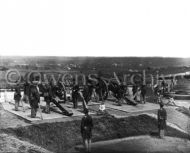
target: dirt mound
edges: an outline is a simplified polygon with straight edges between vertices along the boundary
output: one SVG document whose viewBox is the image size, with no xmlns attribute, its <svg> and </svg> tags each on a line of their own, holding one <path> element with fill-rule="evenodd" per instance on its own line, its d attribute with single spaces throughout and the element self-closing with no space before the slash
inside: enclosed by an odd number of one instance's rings
<svg viewBox="0 0 190 153">
<path fill-rule="evenodd" d="M 0 153 L 51 153 L 51 152 L 40 147 L 35 145 L 30 144 L 30 143 L 22 141 L 12 136 L 6 134 L 2 134 L 1 132 L 0 137 Z"/>
<path fill-rule="evenodd" d="M 138 137 L 133 137 L 121 139 L 106 141 L 99 142 L 95 143 L 92 144 L 92 152 L 97 153 L 95 152 L 102 153 L 111 153 L 115 152 L 120 153 L 180 153 L 178 152 L 189 153 L 190 151 L 190 141 L 178 138 L 168 137 L 164 137 L 164 139 L 160 139 L 156 137 L 144 136 L 136 136 Z M 77 146 L 76 148 L 77 150 L 78 151 L 73 150 L 69 151 L 73 153 L 75 152 L 77 153 L 77 151 L 79 152 L 81 153 L 85 151 L 84 150 L 83 146 Z"/>
<path fill-rule="evenodd" d="M 15 136 L 20 139 L 24 140 L 42 147 L 57 153 L 65 152 L 69 149 L 79 144 L 82 144 L 82 141 L 80 131 L 80 120 L 72 120 L 74 121 L 62 122 L 46 123 L 35 125 L 31 125 L 22 127 L 14 128 L 3 129 L 3 132 L 5 132 Z M 104 140 L 108 140 L 125 137 L 143 135 L 156 134 L 157 130 L 157 120 L 146 115 L 132 116 L 125 118 L 117 119 L 111 116 L 107 115 L 99 118 L 94 118 L 93 142 Z M 168 127 L 166 135 L 178 137 L 183 138 L 188 138 L 187 135 L 172 128 Z"/>
</svg>

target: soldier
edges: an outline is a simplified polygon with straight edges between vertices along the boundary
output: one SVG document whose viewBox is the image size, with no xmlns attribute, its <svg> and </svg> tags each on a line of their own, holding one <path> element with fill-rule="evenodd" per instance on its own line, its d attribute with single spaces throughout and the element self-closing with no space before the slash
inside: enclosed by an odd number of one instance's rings
<svg viewBox="0 0 190 153">
<path fill-rule="evenodd" d="M 59 80 L 58 79 L 57 85 L 58 89 L 57 87 L 58 90 L 57 91 L 58 95 L 61 100 L 65 100 L 64 101 L 65 104 L 67 99 L 66 98 L 66 88 L 64 84 Z"/>
<path fill-rule="evenodd" d="M 26 103 L 29 103 L 29 96 L 30 84 L 26 81 L 24 84 L 24 94 L 22 100 L 23 101 Z"/>
<path fill-rule="evenodd" d="M 73 108 L 76 108 L 74 109 L 78 108 L 78 100 L 80 96 L 80 99 L 82 99 L 83 109 L 86 109 L 87 108 L 87 104 L 86 100 L 84 96 L 84 94 L 80 89 L 78 85 L 75 85 L 72 90 L 72 94 Z"/>
<path fill-rule="evenodd" d="M 92 118 L 88 113 L 88 109 L 85 109 L 84 111 L 85 115 L 82 119 L 81 124 L 81 134 L 82 136 L 85 149 L 86 152 L 89 153 L 91 152 L 91 140 L 92 134 L 93 122 Z"/>
<path fill-rule="evenodd" d="M 103 97 L 103 93 L 104 83 L 101 77 L 98 77 L 97 80 L 98 80 L 98 84 L 96 85 L 97 87 L 97 92 L 99 96 L 99 100 L 103 102 L 104 101 Z"/>
<path fill-rule="evenodd" d="M 94 98 L 95 100 L 96 96 L 95 98 L 96 94 L 96 88 L 92 80 L 87 76 L 86 77 L 86 85 L 84 85 L 84 88 L 82 92 L 84 99 L 87 105 L 88 105 L 88 102 Z"/>
<path fill-rule="evenodd" d="M 15 104 L 15 111 L 18 111 L 19 104 L 21 99 L 21 93 L 19 85 L 17 83 L 15 90 L 14 96 Z"/>
<path fill-rule="evenodd" d="M 145 105 L 146 102 L 146 87 L 147 86 L 143 85 L 141 87 L 141 92 L 142 100 Z"/>
<path fill-rule="evenodd" d="M 141 103 L 141 91 L 140 87 L 138 87 L 136 92 L 134 96 L 135 101 L 139 103 Z"/>
<path fill-rule="evenodd" d="M 79 90 L 79 86 L 77 85 L 75 85 L 72 90 L 72 94 L 73 108 L 75 108 L 75 110 L 78 106 L 78 102 Z"/>
<path fill-rule="evenodd" d="M 52 96 L 54 99 L 57 95 L 57 86 L 56 81 L 55 83 L 52 79 L 50 82 L 51 92 L 52 92 Z"/>
<path fill-rule="evenodd" d="M 137 86 L 135 85 L 134 84 L 132 88 L 133 96 L 136 94 L 137 90 Z"/>
<path fill-rule="evenodd" d="M 160 103 L 160 109 L 159 109 L 157 114 L 158 120 L 158 122 L 159 136 L 161 138 L 165 137 L 164 136 L 166 126 L 167 114 L 166 110 L 163 108 L 164 104 L 162 103 Z"/>
<path fill-rule="evenodd" d="M 118 105 L 121 106 L 122 104 L 122 100 L 124 97 L 125 91 L 126 93 L 126 88 L 124 84 L 122 83 L 118 86 L 118 90 L 117 88 L 118 92 L 118 95 L 117 93 L 118 99 Z"/>
<path fill-rule="evenodd" d="M 30 87 L 29 97 L 29 101 L 31 108 L 31 118 L 35 118 L 36 117 L 37 109 L 39 108 L 40 98 L 39 90 L 38 85 L 39 81 L 33 81 L 31 86 Z"/>
<path fill-rule="evenodd" d="M 45 113 L 50 114 L 50 104 L 52 96 L 51 88 L 49 84 L 45 84 L 44 87 L 44 92 L 43 97 L 44 95 L 44 99 L 46 102 L 46 104 Z"/>
<path fill-rule="evenodd" d="M 162 94 L 164 94 L 166 90 L 167 83 L 163 80 L 161 84 L 162 88 Z"/>
<path fill-rule="evenodd" d="M 102 76 L 98 76 L 97 81 L 98 79 L 98 84 L 96 85 L 97 87 L 97 93 L 99 96 L 100 106 L 99 107 L 98 114 L 104 114 L 105 112 L 106 107 L 105 106 L 103 94 L 104 94 L 103 91 L 104 87 L 104 83 L 102 78 L 100 77 Z"/>
</svg>

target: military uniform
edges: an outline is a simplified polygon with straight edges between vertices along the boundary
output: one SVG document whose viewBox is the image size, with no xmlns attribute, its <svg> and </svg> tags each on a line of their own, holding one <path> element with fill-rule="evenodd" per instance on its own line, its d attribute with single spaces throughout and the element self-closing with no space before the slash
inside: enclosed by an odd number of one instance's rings
<svg viewBox="0 0 190 153">
<path fill-rule="evenodd" d="M 86 150 L 86 152 L 90 152 L 91 150 L 91 139 L 92 135 L 93 121 L 91 116 L 87 114 L 82 118 L 81 125 L 81 133 L 83 140 L 84 145 Z"/>
<path fill-rule="evenodd" d="M 138 88 L 134 96 L 135 101 L 139 102 L 140 104 L 141 100 L 141 90 L 142 89 Z"/>
<path fill-rule="evenodd" d="M 18 111 L 19 104 L 21 99 L 21 93 L 20 88 L 18 85 L 15 89 L 14 97 L 15 103 L 15 110 Z"/>
<path fill-rule="evenodd" d="M 93 124 L 92 117 L 90 115 L 86 115 L 82 118 L 81 125 L 81 133 L 83 138 L 86 139 L 90 139 L 92 136 L 92 130 Z"/>
<path fill-rule="evenodd" d="M 158 119 L 158 123 L 159 135 L 162 139 L 164 136 L 166 126 L 167 114 L 167 113 L 165 109 L 161 107 L 158 111 L 158 115 L 157 113 Z"/>
<path fill-rule="evenodd" d="M 78 107 L 78 103 L 79 91 L 79 86 L 77 85 L 75 85 L 72 90 L 72 95 L 73 107 L 76 108 Z"/>
<path fill-rule="evenodd" d="M 27 103 L 29 103 L 29 96 L 30 84 L 27 82 L 25 82 L 24 85 L 24 94 L 22 100 L 26 102 Z"/>
<path fill-rule="evenodd" d="M 44 95 L 44 99 L 46 102 L 46 107 L 45 112 L 49 114 L 50 112 L 50 104 L 52 96 L 51 87 L 47 84 L 45 84 L 44 87 L 44 92 L 43 97 Z"/>
<path fill-rule="evenodd" d="M 38 105 L 40 101 L 39 87 L 38 89 L 37 85 L 31 85 L 30 88 L 29 97 L 29 101 L 31 108 L 31 117 L 34 118 L 36 117 L 37 110 L 39 106 Z"/>
<path fill-rule="evenodd" d="M 141 91 L 142 99 L 145 104 L 146 101 L 146 86 L 144 85 L 141 86 Z"/>
<path fill-rule="evenodd" d="M 102 79 L 100 78 L 98 78 L 98 84 L 96 85 L 97 87 L 97 92 L 99 96 L 99 100 L 101 101 L 104 101 L 103 95 L 104 93 L 103 94 L 104 83 Z"/>
</svg>

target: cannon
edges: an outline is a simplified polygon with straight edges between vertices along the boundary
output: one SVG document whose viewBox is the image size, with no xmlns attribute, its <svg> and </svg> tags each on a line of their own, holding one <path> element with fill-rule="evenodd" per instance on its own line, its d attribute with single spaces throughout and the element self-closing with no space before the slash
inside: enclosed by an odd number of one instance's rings
<svg viewBox="0 0 190 153">
<path fill-rule="evenodd" d="M 103 101 L 107 99 L 108 95 L 108 85 L 104 79 L 98 79 L 98 83 L 96 84 L 94 84 L 88 80 L 87 83 L 87 85 L 83 86 L 82 89 L 82 93 L 84 97 L 84 98 L 87 103 L 87 105 L 90 100 L 91 100 L 93 92 L 95 92 L 98 98 L 98 102 L 99 100 L 102 101 Z"/>
<path fill-rule="evenodd" d="M 114 80 L 110 80 L 109 84 L 108 85 L 108 90 L 112 92 L 114 97 L 118 100 L 118 104 L 121 105 L 120 102 L 121 99 L 125 100 L 127 104 L 136 106 L 137 104 L 137 102 L 133 99 L 134 98 L 130 96 L 127 91 L 128 89 L 126 88 L 128 87 L 122 84 L 119 84 L 118 82 Z"/>
<path fill-rule="evenodd" d="M 61 82 L 57 82 L 57 84 L 55 85 L 50 84 L 49 89 L 50 87 L 49 94 L 48 92 L 50 99 L 50 103 L 51 101 L 54 105 L 55 104 L 56 107 L 59 108 L 59 109 L 63 115 L 70 116 L 74 115 L 73 114 L 73 112 L 72 112 L 68 109 L 60 104 L 61 103 L 66 101 L 66 92 L 64 84 Z M 45 96 L 44 95 L 46 89 L 46 86 L 43 84 L 41 84 L 39 85 L 41 96 Z"/>
</svg>

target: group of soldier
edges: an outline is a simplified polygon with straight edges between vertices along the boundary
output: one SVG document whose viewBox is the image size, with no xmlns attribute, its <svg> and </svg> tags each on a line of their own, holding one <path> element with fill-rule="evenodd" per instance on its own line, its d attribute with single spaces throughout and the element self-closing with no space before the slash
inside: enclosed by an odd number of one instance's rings
<svg viewBox="0 0 190 153">
<path fill-rule="evenodd" d="M 60 97 L 59 98 L 63 97 L 65 103 L 66 99 L 66 91 L 65 87 L 62 83 L 58 81 L 57 83 L 52 82 L 48 83 L 40 84 L 39 80 L 35 80 L 30 84 L 27 82 L 24 83 L 24 94 L 22 98 L 21 94 L 21 90 L 18 84 L 15 88 L 14 98 L 15 102 L 15 110 L 18 110 L 19 102 L 25 101 L 25 102 L 30 104 L 31 108 L 31 117 L 34 118 L 36 117 L 37 110 L 40 109 L 40 96 L 43 96 L 46 103 L 45 112 L 46 113 L 50 113 L 50 104 L 52 100 L 56 96 Z M 95 86 L 91 85 L 89 85 L 85 86 L 82 91 L 78 85 L 74 85 L 72 89 L 72 95 L 73 107 L 74 109 L 78 108 L 78 102 L 79 98 L 83 100 L 84 115 L 81 121 L 81 133 L 83 140 L 84 145 L 86 152 L 90 152 L 91 150 L 91 142 L 93 123 L 92 117 L 89 115 L 89 111 L 87 105 L 89 100 L 89 96 L 92 96 L 93 93 L 99 95 L 99 101 L 101 101 L 100 105 L 101 107 L 105 106 L 103 102 L 104 101 L 103 96 L 104 92 L 103 91 L 103 83 L 102 85 L 100 81 L 99 84 Z M 157 113 L 159 138 L 163 138 L 166 126 L 167 114 L 166 110 L 164 108 L 164 104 L 161 98 L 159 102 L 157 103 L 161 106 Z M 133 94 L 134 101 L 141 102 L 142 99 L 143 104 L 144 103 L 146 102 L 145 98 L 146 94 L 146 88 L 145 84 L 140 86 L 133 86 L 132 90 Z M 116 89 L 115 97 L 120 98 L 122 97 L 125 90 L 125 88 L 123 85 L 119 85 Z"/>
<path fill-rule="evenodd" d="M 21 102 L 23 106 L 23 101 L 30 104 L 31 108 L 31 117 L 34 118 L 36 117 L 36 114 L 39 107 L 40 100 L 40 96 L 44 97 L 44 101 L 46 102 L 46 106 L 44 112 L 49 114 L 50 112 L 50 104 L 55 97 L 57 97 L 65 102 L 66 102 L 66 88 L 64 84 L 60 81 L 55 82 L 53 81 L 42 83 L 37 79 L 36 79 L 30 83 L 26 81 L 23 85 L 23 87 L 24 93 L 22 98 L 21 93 L 21 88 L 19 84 L 16 85 L 15 88 L 14 98 L 15 102 L 15 110 L 18 110 L 19 102 Z M 114 97 L 119 100 L 124 97 L 125 89 L 126 88 L 121 85 L 113 86 L 108 85 L 108 88 L 106 85 L 104 81 L 100 78 L 98 78 L 98 83 L 95 85 L 90 82 L 90 80 L 88 80 L 86 85 L 82 88 L 78 85 L 73 85 L 72 88 L 72 96 L 73 107 L 74 109 L 78 108 L 78 103 L 79 99 L 81 99 L 83 103 L 83 108 L 87 108 L 88 102 L 92 97 L 94 94 L 97 98 L 98 96 L 98 100 L 102 105 L 100 106 L 104 106 L 104 101 L 106 98 L 107 90 L 112 90 Z M 140 98 L 145 104 L 145 97 L 146 91 L 145 86 L 142 85 L 141 87 L 136 87 L 136 85 L 133 89 L 133 92 L 134 100 L 140 102 Z"/>
<path fill-rule="evenodd" d="M 19 84 L 16 84 L 14 95 L 15 105 L 15 110 L 18 111 L 19 103 L 21 102 L 23 107 L 24 107 L 23 104 L 23 100 L 25 103 L 29 103 L 31 107 L 31 118 L 35 118 L 36 117 L 37 109 L 39 108 L 40 96 L 40 92 L 38 84 L 39 84 L 39 81 L 35 80 L 34 82 L 33 80 L 31 84 L 30 84 L 27 82 L 24 83 L 24 93 L 22 98 L 21 93 L 21 88 Z"/>
<path fill-rule="evenodd" d="M 38 78 L 30 82 L 26 81 L 23 85 L 23 89 L 24 93 L 22 98 L 21 93 L 21 85 L 16 83 L 15 88 L 14 96 L 15 104 L 15 110 L 18 111 L 19 104 L 20 102 L 23 106 L 23 102 L 28 103 L 30 104 L 31 110 L 31 117 L 35 119 L 37 111 L 40 106 L 39 104 L 40 102 L 40 97 L 44 97 L 44 101 L 46 102 L 46 106 L 44 110 L 43 109 L 44 112 L 49 114 L 50 112 L 50 104 L 56 97 L 61 101 L 64 103 L 66 102 L 66 88 L 64 84 L 60 81 L 55 82 L 51 80 L 50 82 L 42 83 L 40 82 Z M 87 84 L 89 85 L 84 86 L 82 90 L 79 85 L 73 85 L 71 90 L 72 90 L 71 95 L 74 109 L 78 108 L 78 103 L 79 99 L 82 99 L 83 104 L 83 108 L 87 108 L 88 101 L 90 100 L 91 96 L 91 95 L 94 91 L 95 87 L 92 85 Z M 98 91 L 101 89 L 100 85 L 99 87 L 100 87 Z"/>
</svg>

